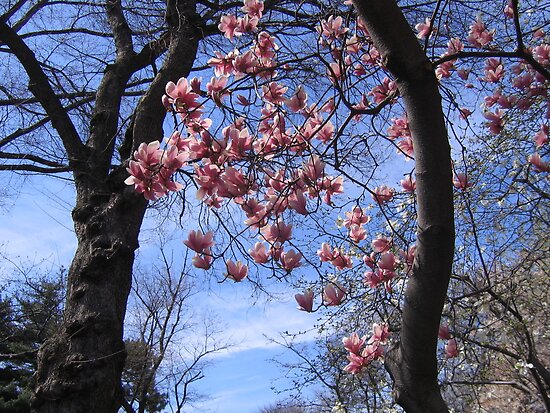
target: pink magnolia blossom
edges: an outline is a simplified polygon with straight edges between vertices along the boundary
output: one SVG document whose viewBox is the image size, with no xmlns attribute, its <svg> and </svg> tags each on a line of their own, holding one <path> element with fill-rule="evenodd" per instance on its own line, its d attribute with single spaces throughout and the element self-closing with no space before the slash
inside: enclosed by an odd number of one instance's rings
<svg viewBox="0 0 550 413">
<path fill-rule="evenodd" d="M 201 269 L 207 270 L 210 269 L 212 262 L 213 258 L 212 257 L 210 248 L 205 248 L 203 253 L 201 254 L 197 254 L 192 258 L 192 262 L 195 267 Z"/>
<path fill-rule="evenodd" d="M 212 247 L 214 244 L 213 238 L 214 234 L 211 230 L 204 235 L 201 230 L 191 230 L 188 235 L 188 239 L 182 242 L 189 248 L 198 253 L 202 253 L 208 248 Z"/>
<path fill-rule="evenodd" d="M 228 260 L 226 264 L 227 270 L 226 278 L 230 278 L 236 282 L 240 282 L 247 277 L 248 273 L 248 267 L 238 260 L 235 264 L 232 260 Z"/>
<path fill-rule="evenodd" d="M 431 30 L 430 28 L 431 24 L 431 20 L 430 18 L 426 18 L 424 23 L 419 23 L 415 25 L 415 29 L 417 30 L 417 38 L 422 39 L 426 37 L 431 34 Z"/>
<path fill-rule="evenodd" d="M 170 81 L 166 85 L 165 90 L 166 94 L 163 98 L 163 101 L 174 106 L 176 112 L 180 114 L 184 119 L 191 118 L 199 118 L 202 113 L 198 110 L 201 105 L 197 100 L 200 96 L 193 91 L 190 84 L 186 78 L 182 76 L 176 84 Z"/>
<path fill-rule="evenodd" d="M 550 163 L 548 162 L 543 161 L 539 154 L 535 153 L 530 155 L 529 154 L 528 161 L 531 165 L 533 165 L 535 172 L 539 173 L 544 172 L 550 172 Z"/>
<path fill-rule="evenodd" d="M 302 254 L 292 249 L 291 250 L 282 252 L 280 257 L 280 261 L 283 268 L 290 271 L 301 266 L 302 265 L 300 261 L 302 257 Z"/>
<path fill-rule="evenodd" d="M 350 228 L 352 225 L 356 225 L 361 226 L 369 222 L 370 222 L 371 218 L 368 214 L 367 216 L 365 212 L 360 206 L 355 206 L 351 212 L 345 212 L 346 218 L 343 223 L 346 228 Z"/>
<path fill-rule="evenodd" d="M 289 197 L 288 202 L 289 207 L 296 211 L 298 213 L 304 215 L 308 215 L 307 207 L 307 202 L 305 197 L 303 191 L 297 190 Z"/>
<path fill-rule="evenodd" d="M 368 364 L 367 360 L 361 356 L 353 353 L 349 353 L 347 357 L 350 363 L 344 367 L 344 371 L 345 371 L 352 374 L 357 374 L 361 372 L 363 368 L 364 367 Z"/>
<path fill-rule="evenodd" d="M 237 19 L 237 26 L 234 32 L 235 36 L 240 36 L 247 33 L 251 33 L 256 31 L 259 21 L 259 17 L 251 17 L 248 15 Z"/>
<path fill-rule="evenodd" d="M 484 70 L 485 76 L 482 80 L 492 83 L 496 83 L 502 79 L 505 73 L 504 68 L 500 59 L 494 58 L 487 58 Z"/>
<path fill-rule="evenodd" d="M 268 33 L 264 31 L 258 34 L 257 40 L 255 45 L 254 52 L 264 63 L 266 63 L 275 57 L 275 54 L 279 47 L 275 42 L 275 38 Z"/>
<path fill-rule="evenodd" d="M 413 265 L 416 252 L 416 245 L 413 245 L 408 248 L 406 252 L 404 251 L 400 251 L 399 253 L 402 258 L 408 269 L 412 268 Z"/>
<path fill-rule="evenodd" d="M 325 286 L 324 291 L 324 296 L 323 296 L 326 306 L 335 306 L 340 305 L 345 297 L 346 291 L 341 285 L 337 284 L 331 282 Z"/>
<path fill-rule="evenodd" d="M 388 138 L 392 140 L 402 137 L 410 137 L 411 135 L 409 128 L 408 120 L 406 115 L 401 116 L 403 117 L 397 118 L 391 118 L 392 124 L 388 129 Z"/>
<path fill-rule="evenodd" d="M 372 344 L 376 342 L 381 344 L 385 344 L 390 336 L 389 327 L 388 325 L 384 323 L 380 324 L 374 323 L 373 326 L 373 334 L 370 339 L 369 338 L 368 344 Z"/>
<path fill-rule="evenodd" d="M 267 241 L 273 243 L 284 243 L 292 238 L 292 225 L 288 223 L 288 225 L 281 221 L 277 221 L 276 223 L 264 227 L 261 232 Z"/>
<path fill-rule="evenodd" d="M 320 27 L 317 28 L 318 33 L 330 41 L 342 38 L 348 29 L 343 26 L 343 18 L 340 16 L 334 17 L 336 16 L 330 15 L 327 20 L 322 20 Z"/>
<path fill-rule="evenodd" d="M 244 12 L 248 14 L 247 15 L 251 17 L 255 17 L 259 19 L 263 16 L 262 15 L 264 8 L 264 4 L 262 1 L 254 0 L 244 0 L 244 6 L 240 9 Z"/>
<path fill-rule="evenodd" d="M 361 350 L 366 341 L 366 336 L 361 337 L 355 332 L 348 337 L 344 337 L 342 340 L 345 349 L 354 354 L 359 355 L 361 352 Z"/>
<path fill-rule="evenodd" d="M 392 94 L 397 91 L 397 85 L 395 81 L 391 81 L 388 77 L 385 77 L 382 82 L 382 84 L 375 87 L 367 94 L 373 96 L 374 102 L 376 103 L 380 103 L 390 96 Z"/>
<path fill-rule="evenodd" d="M 214 72 L 217 77 L 222 76 L 231 76 L 234 72 L 234 68 L 233 64 L 235 59 L 238 55 L 238 50 L 235 50 L 224 56 L 224 55 L 218 51 L 215 52 L 216 57 L 212 58 L 207 62 L 210 66 L 214 68 Z"/>
<path fill-rule="evenodd" d="M 374 269 L 376 265 L 376 254 L 377 253 L 373 252 L 372 253 L 368 255 L 366 253 L 363 257 L 363 263 L 372 269 Z"/>
<path fill-rule="evenodd" d="M 329 262 L 333 260 L 334 256 L 331 248 L 329 244 L 325 243 L 321 243 L 321 249 L 318 250 L 317 253 L 321 262 Z"/>
<path fill-rule="evenodd" d="M 415 191 L 416 187 L 416 181 L 414 180 L 413 179 L 411 174 L 408 174 L 405 178 L 400 181 L 400 183 L 402 187 L 405 192 L 412 193 Z"/>
<path fill-rule="evenodd" d="M 282 104 L 285 100 L 284 95 L 288 89 L 288 87 L 282 86 L 275 82 L 270 82 L 269 84 L 262 87 L 263 95 L 264 100 L 270 103 L 277 104 Z"/>
<path fill-rule="evenodd" d="M 270 256 L 266 249 L 266 247 L 264 243 L 260 242 L 256 242 L 253 248 L 249 249 L 249 251 L 248 251 L 250 255 L 256 263 L 260 264 L 264 264 L 268 262 Z"/>
<path fill-rule="evenodd" d="M 297 294 L 295 295 L 295 299 L 299 305 L 298 309 L 308 312 L 312 312 L 313 304 L 313 291 L 309 289 L 306 289 L 303 294 Z"/>
<path fill-rule="evenodd" d="M 236 34 L 235 32 L 238 26 L 237 19 L 235 15 L 223 15 L 220 20 L 218 28 L 223 35 L 231 41 Z"/>
<path fill-rule="evenodd" d="M 384 275 L 381 269 L 376 269 L 373 271 L 368 271 L 364 273 L 363 281 L 365 285 L 369 286 L 371 288 L 375 288 L 380 284 L 384 282 Z"/>
<path fill-rule="evenodd" d="M 505 17 L 511 19 L 514 17 L 514 13 L 513 4 L 511 0 L 510 1 L 509 0 L 503 10 Z"/>
<path fill-rule="evenodd" d="M 456 339 L 452 338 L 446 343 L 445 348 L 445 354 L 446 358 L 452 358 L 457 357 L 459 353 L 458 350 Z"/>
<path fill-rule="evenodd" d="M 346 52 L 352 54 L 357 54 L 361 50 L 362 44 L 362 43 L 358 36 L 354 34 L 353 36 L 349 37 L 346 41 Z"/>
<path fill-rule="evenodd" d="M 308 95 L 304 90 L 303 85 L 299 85 L 294 94 L 291 98 L 285 100 L 287 107 L 293 112 L 299 112 L 306 107 Z"/>
<path fill-rule="evenodd" d="M 495 112 L 485 111 L 483 115 L 488 121 L 484 123 L 489 129 L 489 130 L 493 135 L 497 135 L 501 133 L 504 127 L 504 122 L 503 118 L 506 113 L 500 109 Z"/>
<path fill-rule="evenodd" d="M 381 186 L 375 188 L 373 191 L 372 197 L 374 201 L 381 205 L 388 202 L 392 200 L 394 196 L 395 190 L 385 185 L 381 185 Z"/>
<path fill-rule="evenodd" d="M 467 175 L 463 173 L 459 173 L 454 175 L 453 180 L 453 184 L 455 188 L 459 189 L 464 190 L 472 186 L 473 185 L 468 179 Z"/>
<path fill-rule="evenodd" d="M 333 250 L 331 264 L 338 270 L 342 270 L 345 268 L 352 268 L 353 264 L 352 260 L 350 256 L 342 253 L 339 249 L 336 248 Z"/>
<path fill-rule="evenodd" d="M 391 246 L 392 246 L 393 242 L 391 238 L 387 238 L 382 236 L 379 236 L 373 240 L 371 244 L 375 252 L 379 253 L 383 253 L 390 250 Z"/>
<path fill-rule="evenodd" d="M 399 140 L 396 144 L 398 148 L 397 152 L 400 153 L 404 154 L 406 156 L 406 160 L 409 160 L 410 158 L 414 158 L 414 150 L 413 141 L 411 137 L 406 137 L 404 138 Z"/>
<path fill-rule="evenodd" d="M 383 270 L 385 271 L 389 271 L 393 272 L 396 268 L 398 264 L 398 261 L 395 256 L 392 252 L 384 252 L 386 253 L 382 253 L 378 262 L 378 267 Z"/>
<path fill-rule="evenodd" d="M 480 14 L 474 23 L 470 27 L 470 31 L 468 36 L 466 40 L 471 44 L 476 47 L 481 48 L 485 46 L 492 41 L 495 30 L 488 31 L 486 27 L 482 20 Z"/>
<path fill-rule="evenodd" d="M 331 200 L 332 196 L 336 194 L 340 194 L 344 192 L 343 183 L 343 179 L 341 176 L 335 178 L 331 176 L 327 176 L 322 180 L 321 189 L 325 190 L 325 195 L 323 196 L 323 200 L 326 204 L 331 205 Z"/>
<path fill-rule="evenodd" d="M 356 224 L 352 224 L 349 229 L 348 237 L 356 244 L 365 239 L 366 239 L 367 235 L 366 230 L 362 227 L 361 226 Z"/>
</svg>

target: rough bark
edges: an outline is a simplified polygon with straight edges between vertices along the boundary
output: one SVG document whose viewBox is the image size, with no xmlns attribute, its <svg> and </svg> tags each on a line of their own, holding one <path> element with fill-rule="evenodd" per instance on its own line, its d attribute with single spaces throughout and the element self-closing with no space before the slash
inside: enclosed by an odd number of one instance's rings
<svg viewBox="0 0 550 413">
<path fill-rule="evenodd" d="M 117 412 L 122 402 L 120 379 L 125 357 L 123 338 L 123 325 L 129 291 L 135 251 L 138 247 L 138 236 L 147 205 L 146 201 L 123 182 L 127 176 L 125 164 L 111 170 L 122 92 L 132 73 L 149 63 L 161 52 L 148 46 L 141 53 L 134 53 L 130 34 L 118 1 L 108 1 L 106 7 L 108 18 L 115 36 L 117 55 L 114 63 L 107 66 L 103 80 L 96 93 L 96 102 L 88 139 L 80 152 L 70 151 L 76 190 L 76 205 L 72 213 L 78 244 L 69 272 L 64 324 L 59 332 L 45 343 L 39 352 L 33 412 L 66 413 L 97 412 L 106 413 Z M 140 143 L 161 139 L 165 111 L 160 101 L 167 82 L 189 74 L 195 57 L 201 33 L 196 29 L 199 18 L 195 13 L 195 0 L 167 1 L 167 21 L 170 33 L 162 39 L 170 43 L 163 65 L 136 109 L 130 127 L 125 136 L 124 152 L 127 158 Z M 64 136 L 63 141 L 74 145 L 74 136 Z"/>
<path fill-rule="evenodd" d="M 398 403 L 409 413 L 448 412 L 438 386 L 436 353 L 438 329 L 451 272 L 454 250 L 454 224 L 450 148 L 441 105 L 441 98 L 433 68 L 403 15 L 394 0 L 353 0 L 359 12 L 365 22 L 370 34 L 387 67 L 394 76 L 405 105 L 413 140 L 415 156 L 417 208 L 417 249 L 413 269 L 406 288 L 403 310 L 400 342 L 387 353 L 385 364 L 394 381 L 394 395 Z"/>
</svg>

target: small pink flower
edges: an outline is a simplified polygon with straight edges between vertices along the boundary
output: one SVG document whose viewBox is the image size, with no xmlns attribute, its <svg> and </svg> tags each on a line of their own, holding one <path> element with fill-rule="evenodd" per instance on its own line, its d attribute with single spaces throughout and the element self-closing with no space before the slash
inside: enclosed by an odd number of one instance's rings
<svg viewBox="0 0 550 413">
<path fill-rule="evenodd" d="M 415 191 L 416 187 L 416 181 L 412 179 L 412 175 L 408 174 L 404 179 L 400 181 L 400 183 L 402 187 L 405 192 L 412 193 Z"/>
<path fill-rule="evenodd" d="M 341 304 L 345 296 L 346 291 L 341 285 L 337 284 L 331 282 L 325 286 L 324 291 L 324 301 L 327 306 L 336 306 Z"/>
<path fill-rule="evenodd" d="M 269 225 L 262 229 L 262 233 L 267 241 L 273 243 L 284 243 L 292 238 L 292 225 L 288 223 L 288 225 L 281 221 L 277 221 L 275 224 Z"/>
<path fill-rule="evenodd" d="M 293 112 L 299 112 L 304 109 L 307 103 L 308 96 L 304 89 L 302 85 L 299 85 L 294 95 L 290 98 L 285 100 L 287 107 Z"/>
<path fill-rule="evenodd" d="M 345 212 L 346 218 L 343 223 L 346 228 L 350 228 L 352 225 L 356 225 L 361 226 L 371 221 L 371 217 L 366 214 L 363 209 L 356 205 L 351 212 Z"/>
<path fill-rule="evenodd" d="M 334 258 L 330 245 L 326 243 L 322 243 L 321 247 L 322 248 L 317 251 L 317 255 L 319 256 L 321 262 L 328 262 L 333 260 Z"/>
<path fill-rule="evenodd" d="M 375 201 L 380 205 L 381 205 L 388 202 L 392 200 L 394 196 L 395 190 L 385 185 L 381 185 L 381 186 L 374 188 L 372 196 L 374 201 Z"/>
<path fill-rule="evenodd" d="M 468 36 L 467 41 L 474 46 L 479 48 L 483 47 L 492 41 L 495 30 L 488 31 L 480 16 L 478 16 L 476 20 L 470 27 L 470 31 Z"/>
<path fill-rule="evenodd" d="M 549 126 L 547 125 L 542 125 L 539 131 L 535 134 L 534 139 L 537 148 L 539 148 L 543 146 L 548 143 L 549 139 L 548 134 L 549 136 Z"/>
<path fill-rule="evenodd" d="M 350 353 L 347 357 L 350 362 L 347 366 L 344 367 L 344 371 L 345 371 L 352 374 L 357 374 L 361 372 L 363 367 L 367 365 L 368 363 L 365 358 L 359 355 L 353 354 L 355 353 Z"/>
<path fill-rule="evenodd" d="M 430 18 L 426 18 L 424 23 L 418 23 L 415 27 L 418 33 L 417 36 L 418 39 L 422 39 L 426 37 L 431 34 L 430 26 L 431 24 L 431 20 Z"/>
<path fill-rule="evenodd" d="M 373 334 L 367 343 L 370 344 L 377 342 L 381 344 L 385 344 L 390 336 L 389 327 L 386 323 L 380 324 L 374 323 L 373 326 Z"/>
<path fill-rule="evenodd" d="M 236 282 L 240 282 L 247 277 L 248 273 L 248 267 L 238 260 L 235 264 L 232 260 L 228 260 L 226 264 L 227 270 L 226 277 L 231 279 Z"/>
<path fill-rule="evenodd" d="M 350 226 L 348 235 L 351 240 L 356 244 L 365 239 L 366 239 L 367 235 L 365 228 L 362 227 L 356 224 L 354 224 Z"/>
<path fill-rule="evenodd" d="M 289 271 L 301 266 L 301 262 L 302 254 L 295 251 L 292 248 L 291 250 L 282 252 L 280 258 L 281 264 L 283 268 Z"/>
<path fill-rule="evenodd" d="M 264 264 L 268 262 L 269 258 L 269 255 L 264 244 L 260 242 L 257 242 L 252 249 L 248 250 L 250 255 L 256 263 L 260 264 Z"/>
<path fill-rule="evenodd" d="M 364 344 L 365 344 L 366 340 L 366 336 L 359 338 L 358 334 L 354 332 L 349 337 L 345 337 L 342 339 L 344 347 L 347 350 L 351 353 L 358 355 L 361 353 L 361 349 Z"/>
<path fill-rule="evenodd" d="M 334 265 L 337 270 L 342 270 L 345 268 L 352 268 L 353 265 L 352 260 L 350 256 L 342 253 L 339 249 L 335 248 L 332 254 L 333 257 L 331 261 L 330 261 L 332 265 Z"/>
<path fill-rule="evenodd" d="M 214 234 L 212 231 L 210 231 L 203 235 L 202 231 L 198 230 L 198 231 L 193 230 L 189 232 L 188 239 L 184 241 L 184 244 L 191 249 L 198 253 L 202 253 L 208 248 L 212 247 L 214 244 L 213 238 Z"/>
<path fill-rule="evenodd" d="M 238 26 L 237 19 L 235 15 L 225 15 L 221 17 L 220 22 L 217 28 L 223 33 L 225 37 L 231 40 L 236 34 L 235 32 Z"/>
<path fill-rule="evenodd" d="M 375 252 L 382 253 L 388 251 L 391 247 L 393 242 L 391 238 L 387 238 L 382 236 L 378 236 L 377 238 L 373 240 L 371 244 Z"/>
<path fill-rule="evenodd" d="M 296 293 L 295 298 L 299 306 L 298 309 L 308 312 L 312 312 L 313 302 L 313 291 L 309 289 L 306 289 L 303 294 L 297 294 Z"/>
<path fill-rule="evenodd" d="M 348 30 L 348 28 L 343 27 L 343 18 L 340 16 L 334 17 L 336 16 L 330 15 L 327 20 L 321 20 L 321 26 L 317 27 L 317 31 L 328 40 L 332 41 L 343 37 Z"/>
<path fill-rule="evenodd" d="M 192 258 L 192 262 L 195 267 L 201 269 L 207 270 L 210 269 L 212 263 L 212 259 L 211 252 L 209 248 L 206 248 L 203 254 L 197 254 Z"/>
<path fill-rule="evenodd" d="M 262 1 L 254 0 L 244 0 L 244 6 L 240 9 L 244 12 L 247 13 L 248 16 L 253 17 L 261 18 L 264 8 L 264 4 Z"/>
</svg>

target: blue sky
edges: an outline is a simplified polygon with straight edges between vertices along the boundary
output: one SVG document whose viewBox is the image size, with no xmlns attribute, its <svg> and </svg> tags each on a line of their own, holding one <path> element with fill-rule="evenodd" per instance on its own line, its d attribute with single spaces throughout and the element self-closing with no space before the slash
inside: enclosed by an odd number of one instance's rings
<svg viewBox="0 0 550 413">
<path fill-rule="evenodd" d="M 282 399 L 284 395 L 277 395 L 271 388 L 275 385 L 288 388 L 288 383 L 281 379 L 283 373 L 271 359 L 275 358 L 289 360 L 290 354 L 268 339 L 277 339 L 282 331 L 296 332 L 311 329 L 316 322 L 317 316 L 298 311 L 291 293 L 284 296 L 282 300 L 266 301 L 261 297 L 251 302 L 252 289 L 245 282 L 239 284 L 226 282 L 221 284 L 213 282 L 209 294 L 200 293 L 192 298 L 194 307 L 215 313 L 223 330 L 222 338 L 233 344 L 228 350 L 215 355 L 210 365 L 204 371 L 205 378 L 196 383 L 195 390 L 207 396 L 188 411 L 200 411 L 218 413 L 255 413 L 260 408 Z M 73 196 L 71 184 L 63 181 L 39 177 L 26 178 L 10 177 L 8 183 L 5 176 L 0 178 L 2 185 L 20 188 L 2 199 L 0 219 L 0 278 L 4 281 L 13 276 L 10 263 L 1 257 L 7 257 L 15 263 L 41 263 L 45 270 L 69 265 L 76 246 L 70 212 L 72 208 Z M 185 249 L 180 239 L 174 243 L 175 248 Z M 144 251 L 154 246 L 144 243 Z"/>
</svg>

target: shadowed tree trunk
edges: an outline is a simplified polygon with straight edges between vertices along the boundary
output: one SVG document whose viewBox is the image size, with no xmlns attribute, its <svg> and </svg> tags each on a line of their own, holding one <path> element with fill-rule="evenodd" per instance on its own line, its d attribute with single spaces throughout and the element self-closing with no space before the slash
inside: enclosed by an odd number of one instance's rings
<svg viewBox="0 0 550 413">
<path fill-rule="evenodd" d="M 414 146 L 415 156 L 418 227 L 416 255 L 412 273 L 408 281 L 402 318 L 400 342 L 386 354 L 386 367 L 394 381 L 394 395 L 398 403 L 409 413 L 448 412 L 441 395 L 438 384 L 436 350 L 439 324 L 451 272 L 454 250 L 454 228 L 451 159 L 438 85 L 433 68 L 407 22 L 395 2 L 391 0 L 354 0 L 355 5 L 364 20 L 375 45 L 379 51 L 386 66 L 396 78 L 399 91 L 404 101 Z"/>
<path fill-rule="evenodd" d="M 107 413 L 118 411 L 122 398 L 120 379 L 125 359 L 123 340 L 123 324 L 130 287 L 134 253 L 138 246 L 138 236 L 147 204 L 144 198 L 124 183 L 127 161 L 140 143 L 161 139 L 163 135 L 162 126 L 166 113 L 161 100 L 167 82 L 189 74 L 196 54 L 200 35 L 194 0 L 168 0 L 166 17 L 168 32 L 144 47 L 139 53 L 134 51 L 131 31 L 124 17 L 120 0 L 109 0 L 105 5 L 108 21 L 113 33 L 116 49 L 116 60 L 107 66 L 96 94 L 96 101 L 87 140 L 83 142 L 70 118 L 53 91 L 41 66 L 28 46 L 6 22 L 0 20 L 0 39 L 16 56 L 29 76 L 29 89 L 42 105 L 59 135 L 67 152 L 76 187 L 76 205 L 72 214 L 78 245 L 69 271 L 64 323 L 60 331 L 45 343 L 39 352 L 33 412 L 72 413 L 90 412 Z M 167 52 L 162 66 L 137 106 L 119 152 L 125 164 L 112 169 L 122 96 L 131 76 Z"/>
</svg>

